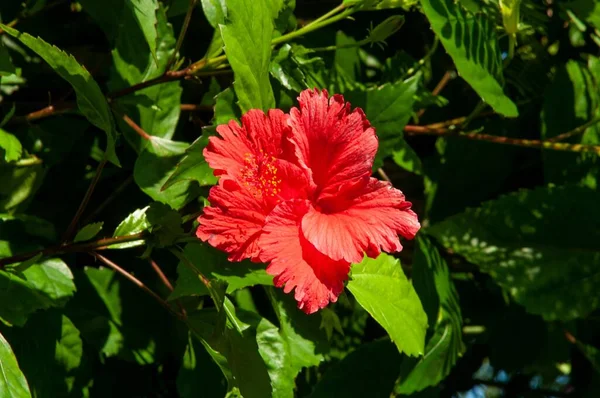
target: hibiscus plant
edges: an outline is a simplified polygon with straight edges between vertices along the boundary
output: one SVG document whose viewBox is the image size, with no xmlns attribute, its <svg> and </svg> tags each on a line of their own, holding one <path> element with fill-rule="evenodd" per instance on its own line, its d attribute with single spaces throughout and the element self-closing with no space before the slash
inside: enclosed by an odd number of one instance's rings
<svg viewBox="0 0 600 398">
<path fill-rule="evenodd" d="M 600 397 L 600 41 L 600 0 L 25 0 L 0 2 L 0 398 L 125 397 L 416 397 L 511 396 Z"/>
</svg>

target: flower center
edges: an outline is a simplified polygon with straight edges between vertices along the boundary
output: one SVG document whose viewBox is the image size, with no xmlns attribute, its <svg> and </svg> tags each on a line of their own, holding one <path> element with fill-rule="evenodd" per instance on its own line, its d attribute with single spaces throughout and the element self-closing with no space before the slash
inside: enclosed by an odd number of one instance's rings
<svg viewBox="0 0 600 398">
<path fill-rule="evenodd" d="M 259 155 L 255 155 L 247 152 L 244 157 L 244 166 L 242 170 L 242 182 L 255 197 L 273 197 L 277 195 L 281 192 L 279 185 L 282 181 L 277 176 L 276 158 L 265 153 L 262 149 Z"/>
</svg>

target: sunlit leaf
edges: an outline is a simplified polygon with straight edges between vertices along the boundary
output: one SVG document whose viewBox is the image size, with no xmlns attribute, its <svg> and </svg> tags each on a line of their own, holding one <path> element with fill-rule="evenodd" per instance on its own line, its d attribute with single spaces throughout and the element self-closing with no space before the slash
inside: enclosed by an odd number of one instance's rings
<svg viewBox="0 0 600 398">
<path fill-rule="evenodd" d="M 411 356 L 418 356 L 424 354 L 425 334 L 427 326 L 427 316 L 424 311 L 420 300 L 411 283 L 405 276 L 399 261 L 386 254 L 381 254 L 377 259 L 365 258 L 361 263 L 352 265 L 350 280 L 346 286 L 356 299 L 387 332 L 399 351 Z"/>
<path fill-rule="evenodd" d="M 518 116 L 517 106 L 505 95 L 503 88 L 502 60 L 495 29 L 491 21 L 484 15 L 475 15 L 468 12 L 458 3 L 451 0 L 421 0 L 422 9 L 431 24 L 432 28 L 453 60 L 460 74 L 482 98 L 487 103 L 497 112 L 505 116 L 512 117 Z"/>
<path fill-rule="evenodd" d="M 2 374 L 0 378 L 0 397 L 5 398 L 30 398 L 31 396 L 30 390 L 27 382 L 21 370 L 13 352 L 9 344 L 0 333 L 0 367 L 2 370 Z"/>
<path fill-rule="evenodd" d="M 243 0 L 227 0 L 228 21 L 220 27 L 228 60 L 234 72 L 234 87 L 242 112 L 255 108 L 261 109 L 265 111 L 274 107 L 275 103 L 273 92 L 269 79 L 269 64 L 271 53 L 271 41 L 274 29 L 270 4 L 267 0 L 258 0 L 250 2 Z M 252 47 L 252 51 L 247 50 Z"/>
</svg>

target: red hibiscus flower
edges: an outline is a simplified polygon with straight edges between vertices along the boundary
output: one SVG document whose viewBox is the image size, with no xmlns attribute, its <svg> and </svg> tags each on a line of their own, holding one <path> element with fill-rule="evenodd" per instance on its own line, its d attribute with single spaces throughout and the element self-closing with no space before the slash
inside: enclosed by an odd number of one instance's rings
<svg viewBox="0 0 600 398">
<path fill-rule="evenodd" d="M 261 110 L 251 110 L 243 116 L 241 126 L 235 122 L 216 127 L 220 137 L 211 137 L 204 153 L 206 160 L 220 178 L 219 183 L 211 189 L 209 197 L 211 204 L 200 218 L 197 236 L 202 240 L 228 253 L 231 261 L 251 260 L 268 263 L 267 272 L 274 276 L 274 284 L 288 293 L 294 289 L 299 308 L 310 314 L 337 300 L 342 291 L 352 263 L 362 261 L 364 255 L 375 257 L 382 252 L 395 252 L 403 250 L 398 235 L 412 240 L 420 227 L 417 217 L 401 192 L 387 183 L 371 177 L 373 162 L 378 146 L 376 134 L 360 108 L 352 110 L 340 94 L 329 97 L 325 90 L 304 90 L 299 97 L 299 108 L 293 108 L 289 115 L 279 110 L 271 110 L 265 115 Z"/>
</svg>

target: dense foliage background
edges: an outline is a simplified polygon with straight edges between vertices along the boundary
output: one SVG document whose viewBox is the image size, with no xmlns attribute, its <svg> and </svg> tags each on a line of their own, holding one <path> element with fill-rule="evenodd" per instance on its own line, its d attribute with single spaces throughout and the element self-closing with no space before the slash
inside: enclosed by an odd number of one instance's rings
<svg viewBox="0 0 600 398">
<path fill-rule="evenodd" d="M 528 396 L 600 397 L 600 229 L 600 50 L 600 2 L 596 0 L 258 0 L 3 0 L 0 4 L 0 214 L 0 397 L 251 397 Z M 293 297 L 274 287 L 262 264 L 228 263 L 224 255 L 194 238 L 194 223 L 215 180 L 201 153 L 214 129 L 252 108 L 289 110 L 301 89 L 326 88 L 365 110 L 381 141 L 373 173 L 405 192 L 424 227 L 399 255 L 382 255 L 353 266 L 348 288 L 336 303 L 310 316 L 296 309 Z"/>
</svg>

